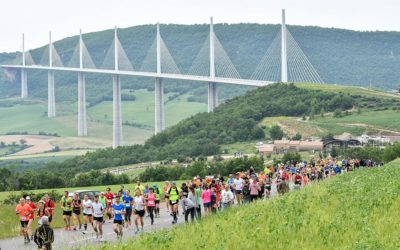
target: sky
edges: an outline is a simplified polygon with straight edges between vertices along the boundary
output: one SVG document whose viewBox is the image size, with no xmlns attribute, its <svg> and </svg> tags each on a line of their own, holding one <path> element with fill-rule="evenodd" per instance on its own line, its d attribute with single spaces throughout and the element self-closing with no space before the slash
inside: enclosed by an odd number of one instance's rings
<svg viewBox="0 0 400 250">
<path fill-rule="evenodd" d="M 144 24 L 165 23 L 187 24 L 200 23 L 208 23 L 210 16 L 214 16 L 214 23 L 279 23 L 281 19 L 281 9 L 286 9 L 287 24 L 298 25 L 308 25 L 372 31 L 379 30 L 400 31 L 400 16 L 397 12 L 400 8 L 400 0 L 256 0 L 62 0 L 2 0 L 1 6 L 0 25 L 1 34 L 0 45 L 0 52 L 21 51 L 21 35 L 25 32 L 25 43 L 26 49 L 32 49 L 48 43 L 48 32 L 52 31 L 53 41 L 78 34 L 80 28 L 84 33 L 119 27 L 127 27 Z"/>
</svg>

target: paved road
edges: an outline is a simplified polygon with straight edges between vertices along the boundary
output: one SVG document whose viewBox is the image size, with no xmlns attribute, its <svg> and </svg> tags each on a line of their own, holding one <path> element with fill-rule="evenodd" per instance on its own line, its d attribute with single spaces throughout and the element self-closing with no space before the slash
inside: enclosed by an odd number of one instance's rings
<svg viewBox="0 0 400 250">
<path fill-rule="evenodd" d="M 62 229 L 55 229 L 55 241 L 53 245 L 53 249 L 75 249 L 88 244 L 94 245 L 102 243 L 96 239 L 96 236 L 90 225 L 88 225 L 88 233 L 84 234 L 80 231 L 65 231 Z M 147 232 L 164 228 L 172 227 L 172 218 L 163 203 L 160 209 L 160 218 L 155 218 L 155 222 L 154 225 L 150 225 L 150 217 L 144 217 L 144 231 Z M 0 240 L 0 250 L 16 250 L 25 249 L 23 250 L 37 249 L 36 244 L 32 241 L 28 244 L 24 244 L 22 235 L 21 237 L 16 237 Z M 104 232 L 103 237 L 103 241 L 116 241 L 116 235 L 113 231 L 111 221 L 107 221 L 103 227 Z M 134 227 L 128 229 L 124 229 L 124 233 L 123 240 L 131 239 L 136 236 L 135 233 Z M 184 215 L 179 215 L 178 224 L 184 223 Z M 276 185 L 273 183 L 272 190 L 272 196 L 276 196 Z M 180 211 L 183 211 L 180 206 Z"/>
</svg>

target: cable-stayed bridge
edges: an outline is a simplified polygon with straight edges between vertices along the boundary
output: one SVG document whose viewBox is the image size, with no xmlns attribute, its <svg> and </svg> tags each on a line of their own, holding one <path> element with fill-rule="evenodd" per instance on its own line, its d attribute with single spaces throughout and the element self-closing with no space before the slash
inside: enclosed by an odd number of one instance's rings
<svg viewBox="0 0 400 250">
<path fill-rule="evenodd" d="M 281 28 L 249 79 L 243 79 L 236 69 L 214 31 L 212 17 L 210 21 L 209 34 L 194 60 L 191 66 L 187 72 L 181 72 L 160 34 L 160 26 L 157 24 L 155 37 L 140 68 L 134 68 L 118 38 L 118 28 L 114 29 L 114 38 L 101 66 L 96 67 L 87 49 L 80 31 L 79 41 L 69 62 L 64 65 L 56 49 L 53 45 L 50 32 L 48 46 L 43 53 L 41 60 L 37 64 L 33 59 L 29 51 L 25 51 L 24 35 L 22 39 L 22 50 L 21 57 L 16 59 L 14 64 L 0 65 L 0 67 L 10 70 L 19 70 L 21 74 L 21 98 L 26 98 L 28 94 L 27 70 L 44 70 L 48 72 L 48 117 L 56 117 L 55 85 L 54 76 L 56 71 L 76 72 L 78 80 L 78 136 L 88 136 L 86 105 L 85 80 L 85 74 L 90 73 L 112 75 L 113 79 L 113 147 L 122 146 L 121 76 L 146 77 L 155 79 L 155 133 L 161 132 L 165 128 L 164 115 L 164 87 L 163 80 L 169 79 L 200 82 L 208 84 L 208 112 L 212 112 L 218 106 L 217 84 L 221 83 L 228 84 L 262 87 L 275 82 L 306 82 L 323 83 L 322 79 L 311 64 L 286 26 L 285 13 L 283 9 Z"/>
</svg>

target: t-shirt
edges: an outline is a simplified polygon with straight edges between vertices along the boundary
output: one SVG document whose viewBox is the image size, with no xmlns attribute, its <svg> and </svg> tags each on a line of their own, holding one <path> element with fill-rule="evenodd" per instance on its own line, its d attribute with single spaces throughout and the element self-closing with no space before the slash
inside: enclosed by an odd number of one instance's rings
<svg viewBox="0 0 400 250">
<path fill-rule="evenodd" d="M 67 199 L 64 195 L 61 199 L 61 204 L 63 211 L 69 212 L 73 210 L 72 202 L 73 202 L 72 198 L 71 197 L 67 197 Z"/>
<path fill-rule="evenodd" d="M 140 194 L 143 195 L 144 193 L 145 188 L 144 187 L 143 185 L 138 186 L 137 184 L 134 188 L 135 192 L 138 188 L 140 190 Z"/>
<path fill-rule="evenodd" d="M 243 185 L 244 183 L 243 179 L 239 178 L 241 179 L 235 179 L 234 182 L 235 186 L 235 190 L 240 191 L 243 189 Z"/>
<path fill-rule="evenodd" d="M 250 195 L 258 195 L 260 187 L 258 183 L 256 182 L 252 182 L 254 183 L 250 184 Z"/>
<path fill-rule="evenodd" d="M 114 220 L 123 220 L 122 213 L 125 209 L 125 205 L 120 203 L 121 204 L 117 204 L 116 203 L 112 204 L 112 206 L 114 214 Z"/>
<path fill-rule="evenodd" d="M 103 217 L 103 212 L 104 208 L 105 208 L 101 202 L 93 202 L 92 207 L 93 205 L 93 216 L 99 218 L 99 217 Z"/>
<path fill-rule="evenodd" d="M 33 202 L 29 202 L 28 204 L 32 209 L 33 212 L 36 208 L 37 210 L 37 207 L 35 203 Z M 29 217 L 29 220 L 33 220 L 34 218 L 34 213 L 32 212 Z"/>
<path fill-rule="evenodd" d="M 46 200 L 44 207 L 45 205 L 45 207 L 48 211 L 50 216 L 52 215 L 53 211 L 53 210 L 55 207 L 54 201 L 50 199 L 47 201 Z"/>
<path fill-rule="evenodd" d="M 104 195 L 103 197 L 99 197 L 99 202 L 102 203 L 102 204 L 105 209 L 106 205 L 106 198 Z"/>
<path fill-rule="evenodd" d="M 205 190 L 202 193 L 202 197 L 203 203 L 207 203 L 211 202 L 211 190 L 209 189 Z"/>
<path fill-rule="evenodd" d="M 143 201 L 144 201 L 142 196 L 135 196 L 134 199 L 135 206 L 135 210 L 138 211 L 144 210 L 144 206 L 142 205 Z"/>
<path fill-rule="evenodd" d="M 302 180 L 302 179 L 301 175 L 296 175 L 295 178 L 295 183 L 297 184 L 301 184 Z"/>
<path fill-rule="evenodd" d="M 106 205 L 111 205 L 112 203 L 112 201 L 114 197 L 113 193 L 106 193 L 105 195 L 106 201 Z"/>
<path fill-rule="evenodd" d="M 81 200 L 79 199 L 75 200 L 73 200 L 73 210 L 76 211 L 80 211 L 81 207 Z"/>
<path fill-rule="evenodd" d="M 127 209 L 131 209 L 132 207 L 131 202 L 133 201 L 133 197 L 131 196 L 124 196 L 123 199 L 124 205 L 125 203 L 125 208 Z"/>
<path fill-rule="evenodd" d="M 91 215 L 93 213 L 92 208 L 93 208 L 93 204 L 91 200 L 89 198 L 86 202 L 84 199 L 82 203 L 83 205 L 83 213 L 89 215 Z"/>
<path fill-rule="evenodd" d="M 171 201 L 176 201 L 178 200 L 178 196 L 179 192 L 177 187 L 175 188 L 173 188 L 171 187 L 168 192 L 170 196 L 169 199 Z"/>
<path fill-rule="evenodd" d="M 221 202 L 224 203 L 229 203 L 233 201 L 234 200 L 234 196 L 232 192 L 233 191 L 228 190 L 227 192 L 224 188 L 224 190 L 222 190 L 221 197 Z"/>
<path fill-rule="evenodd" d="M 154 193 L 148 193 L 147 196 L 147 206 L 151 207 L 155 207 L 155 199 L 156 197 Z"/>
<path fill-rule="evenodd" d="M 29 219 L 30 214 L 34 212 L 29 204 L 23 204 L 25 205 L 18 204 L 16 207 L 16 213 L 18 213 L 20 217 L 20 221 L 28 221 Z"/>
<path fill-rule="evenodd" d="M 195 191 L 195 195 L 197 203 L 197 204 L 201 204 L 202 203 L 201 194 L 201 190 L 200 188 L 196 188 Z"/>
</svg>

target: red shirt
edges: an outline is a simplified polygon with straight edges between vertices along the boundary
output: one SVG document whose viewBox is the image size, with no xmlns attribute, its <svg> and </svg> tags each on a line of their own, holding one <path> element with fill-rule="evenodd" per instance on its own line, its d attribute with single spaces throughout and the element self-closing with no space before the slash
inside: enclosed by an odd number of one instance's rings
<svg viewBox="0 0 400 250">
<path fill-rule="evenodd" d="M 35 203 L 33 202 L 28 202 L 30 203 L 26 203 L 31 207 L 32 211 L 32 213 L 30 214 L 28 218 L 29 220 L 33 220 L 34 219 L 34 215 L 33 211 L 37 209 L 37 207 Z"/>
<path fill-rule="evenodd" d="M 54 208 L 55 210 L 55 205 L 53 201 L 54 200 L 49 199 L 49 201 L 46 201 L 44 206 L 45 208 L 48 212 L 50 216 L 52 215 L 53 211 Z"/>
<path fill-rule="evenodd" d="M 28 204 L 23 204 L 25 205 L 18 204 L 16 207 L 16 213 L 18 213 L 20 217 L 20 221 L 28 221 L 31 215 L 32 213 L 33 215 L 33 211 L 30 205 Z"/>
<path fill-rule="evenodd" d="M 106 193 L 105 195 L 106 199 L 106 203 L 107 205 L 111 205 L 112 204 L 112 200 L 114 196 L 113 193 Z"/>
<path fill-rule="evenodd" d="M 302 177 L 300 175 L 296 175 L 295 178 L 295 182 L 297 183 L 301 183 L 302 181 Z"/>
</svg>

